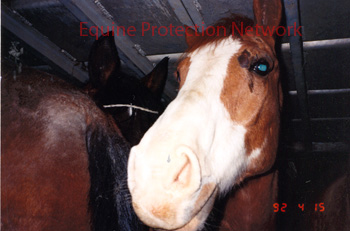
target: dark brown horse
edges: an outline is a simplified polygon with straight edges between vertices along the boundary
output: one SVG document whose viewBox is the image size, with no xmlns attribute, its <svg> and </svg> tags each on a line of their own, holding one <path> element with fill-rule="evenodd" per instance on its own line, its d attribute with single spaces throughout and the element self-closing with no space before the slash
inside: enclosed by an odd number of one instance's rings
<svg viewBox="0 0 350 231">
<path fill-rule="evenodd" d="M 86 89 L 101 108 L 105 105 L 118 105 L 105 109 L 116 121 L 125 138 L 129 141 L 131 145 L 136 145 L 141 139 L 143 135 L 147 130 L 157 119 L 164 109 L 161 102 L 161 98 L 167 78 L 168 62 L 169 58 L 165 58 L 160 62 L 156 66 L 151 73 L 141 79 L 135 77 L 127 74 L 122 71 L 121 64 L 116 46 L 114 42 L 114 37 L 103 35 L 93 45 L 90 53 L 89 62 L 89 69 L 90 83 Z M 147 110 L 137 109 L 139 106 Z"/>
<path fill-rule="evenodd" d="M 87 95 L 54 76 L 31 69 L 24 69 L 22 73 L 13 76 L 12 68 L 3 63 L 2 70 L 3 81 L 2 86 L 2 200 L 2 228 L 8 230 L 144 230 L 145 228 L 136 217 L 130 205 L 130 199 L 128 189 L 126 185 L 126 165 L 130 146 L 122 136 L 129 137 L 121 132 L 115 123 L 116 119 L 121 126 L 125 120 L 120 118 L 127 109 L 123 111 L 118 115 L 111 116 L 101 111 Z M 162 84 L 153 85 L 152 80 L 156 82 L 157 75 L 166 76 L 167 59 L 161 66 L 162 71 L 155 71 L 144 80 L 151 89 L 151 93 L 141 94 L 148 91 L 144 85 L 137 83 L 137 87 L 133 86 L 137 81 L 128 76 L 129 81 L 120 79 L 124 78 L 119 70 L 119 66 L 110 62 L 99 65 L 115 65 L 112 69 L 107 70 L 98 65 L 101 75 L 109 77 L 116 73 L 121 85 L 112 90 L 124 89 L 124 96 L 134 101 L 114 101 L 119 98 L 114 98 L 113 103 L 120 103 L 131 104 L 150 108 L 159 103 Z M 137 130 L 142 123 L 142 129 L 152 124 L 152 120 L 144 120 L 145 116 L 138 117 L 139 111 L 128 114 L 127 120 L 136 135 L 129 132 L 131 141 L 136 142 L 143 130 Z M 103 86 L 95 90 L 95 95 L 102 95 Z M 91 51 L 102 50 L 98 45 Z M 154 89 L 161 89 L 156 92 L 157 97 L 153 95 Z M 142 104 L 137 104 L 137 99 L 141 100 Z M 103 46 L 108 53 L 108 46 Z M 138 126 L 131 126 L 136 122 Z M 137 92 L 131 92 L 134 88 Z"/>
</svg>

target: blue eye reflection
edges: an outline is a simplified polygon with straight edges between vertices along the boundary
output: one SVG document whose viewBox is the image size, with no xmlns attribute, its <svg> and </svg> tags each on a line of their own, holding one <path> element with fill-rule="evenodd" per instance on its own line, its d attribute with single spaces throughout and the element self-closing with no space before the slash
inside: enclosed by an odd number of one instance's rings
<svg viewBox="0 0 350 231">
<path fill-rule="evenodd" d="M 261 65 L 258 65 L 258 69 L 263 72 L 267 71 L 267 65 L 263 64 L 259 64 Z"/>
<path fill-rule="evenodd" d="M 250 70 L 255 72 L 257 74 L 261 76 L 266 76 L 271 70 L 269 68 L 269 64 L 265 59 L 261 59 L 251 65 Z"/>
</svg>

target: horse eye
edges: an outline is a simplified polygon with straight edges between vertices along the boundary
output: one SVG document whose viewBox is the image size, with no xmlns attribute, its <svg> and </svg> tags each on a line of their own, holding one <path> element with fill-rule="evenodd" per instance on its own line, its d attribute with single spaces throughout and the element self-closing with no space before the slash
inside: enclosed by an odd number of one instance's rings
<svg viewBox="0 0 350 231">
<path fill-rule="evenodd" d="M 262 59 L 260 60 L 259 60 L 251 65 L 250 70 L 251 70 L 260 75 L 261 76 L 266 76 L 271 70 L 269 68 L 269 64 L 266 60 Z"/>
</svg>

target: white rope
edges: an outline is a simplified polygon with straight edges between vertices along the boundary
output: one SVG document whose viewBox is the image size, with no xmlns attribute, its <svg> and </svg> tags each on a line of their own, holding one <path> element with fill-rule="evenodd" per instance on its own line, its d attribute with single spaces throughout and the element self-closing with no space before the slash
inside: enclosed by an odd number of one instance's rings
<svg viewBox="0 0 350 231">
<path fill-rule="evenodd" d="M 103 105 L 104 108 L 120 107 L 125 107 L 137 109 L 147 112 L 155 114 L 157 114 L 160 112 L 156 111 L 155 111 L 145 108 L 133 105 L 125 104 L 112 104 L 110 105 Z"/>
</svg>

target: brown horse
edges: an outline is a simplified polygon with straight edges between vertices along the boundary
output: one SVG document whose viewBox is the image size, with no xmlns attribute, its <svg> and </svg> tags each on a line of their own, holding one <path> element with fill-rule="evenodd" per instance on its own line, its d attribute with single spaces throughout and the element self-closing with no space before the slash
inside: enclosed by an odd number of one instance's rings
<svg viewBox="0 0 350 231">
<path fill-rule="evenodd" d="M 181 88 L 176 98 L 167 108 L 162 115 L 146 133 L 139 144 L 131 149 L 128 166 L 128 184 L 132 197 L 133 206 L 140 219 L 151 227 L 169 230 L 196 230 L 202 227 L 213 205 L 215 198 L 228 192 L 235 186 L 239 185 L 228 205 L 233 213 L 229 215 L 226 230 L 273 230 L 274 216 L 272 207 L 277 195 L 277 172 L 272 170 L 275 160 L 278 142 L 280 109 L 282 105 L 282 94 L 279 78 L 279 66 L 276 58 L 274 34 L 262 33 L 268 29 L 272 31 L 278 26 L 281 16 L 281 2 L 277 0 L 254 0 L 255 22 L 244 17 L 236 16 L 221 21 L 213 27 L 221 32 L 212 37 L 208 31 L 202 35 L 188 29 L 186 38 L 189 48 L 178 66 L 178 71 Z"/>
<path fill-rule="evenodd" d="M 115 158 L 119 162 L 125 162 L 128 150 L 128 144 L 121 138 L 121 134 L 111 118 L 107 117 L 88 96 L 54 76 L 30 69 L 26 69 L 14 79 L 11 69 L 2 64 L 2 71 L 2 170 L 2 193 L 2 229 L 10 230 L 90 230 L 90 218 L 88 202 L 90 185 L 89 166 L 89 154 L 97 153 Z M 115 172 L 110 172 L 120 179 L 125 178 L 122 174 Z M 112 165 L 106 167 L 106 172 L 112 171 Z"/>
<path fill-rule="evenodd" d="M 158 114 L 150 116 L 134 108 L 130 114 L 128 107 L 110 111 L 112 117 L 101 111 L 87 95 L 54 76 L 27 68 L 20 74 L 12 77 L 12 67 L 2 64 L 2 152 L 1 156 L 2 164 L 2 208 L 2 229 L 7 230 L 135 230 L 146 230 L 137 218 L 131 206 L 129 193 L 126 183 L 126 165 L 130 147 L 123 137 L 128 137 L 130 142 L 138 142 L 145 130 L 153 124 Z M 163 60 L 151 73 L 140 81 L 134 77 L 124 75 L 120 70 L 119 59 L 112 37 L 101 38 L 94 45 L 90 57 L 90 77 L 97 83 L 103 75 L 106 84 L 94 85 L 88 89 L 102 108 L 106 96 L 112 96 L 112 103 L 130 104 L 160 111 L 160 96 L 164 87 L 167 70 L 167 59 Z M 124 129 L 119 130 L 115 122 Z"/>
</svg>

